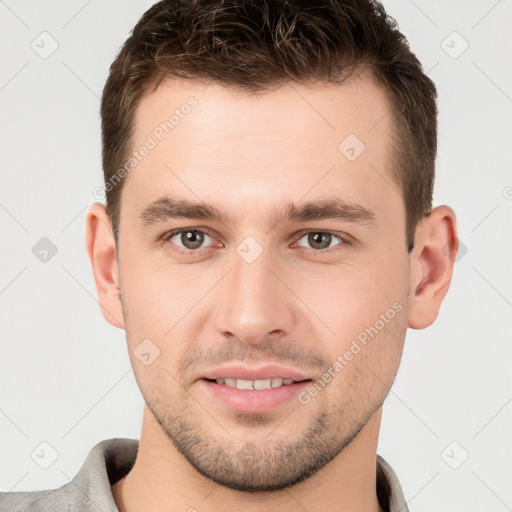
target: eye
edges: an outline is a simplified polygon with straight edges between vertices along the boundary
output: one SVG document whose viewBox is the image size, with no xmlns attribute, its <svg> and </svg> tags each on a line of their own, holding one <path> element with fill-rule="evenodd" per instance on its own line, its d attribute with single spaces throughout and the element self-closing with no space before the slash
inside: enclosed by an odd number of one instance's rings
<svg viewBox="0 0 512 512">
<path fill-rule="evenodd" d="M 191 229 L 181 228 L 164 234 L 161 238 L 164 243 L 169 243 L 174 246 L 177 251 L 184 253 L 197 252 L 201 249 L 207 247 L 206 243 L 209 238 L 211 246 L 215 240 L 204 231 L 197 229 Z M 316 252 L 327 250 L 333 247 L 350 243 L 347 236 L 346 238 L 343 233 L 337 233 L 325 231 L 310 231 L 303 235 L 296 244 L 300 246 L 308 248 Z"/>
<path fill-rule="evenodd" d="M 332 247 L 332 242 L 339 241 L 340 243 L 333 245 L 342 245 L 349 242 L 340 234 L 337 234 L 329 232 L 319 231 L 311 231 L 302 236 L 299 240 L 298 245 L 305 247 L 309 247 L 308 246 L 301 243 L 301 240 L 305 239 L 310 248 L 317 250 L 323 250 L 328 249 Z"/>
<path fill-rule="evenodd" d="M 180 230 L 175 230 L 165 234 L 163 237 L 164 241 L 170 242 L 178 247 L 189 251 L 193 251 L 201 248 L 207 239 L 213 240 L 208 234 L 203 231 L 192 229 L 182 229 Z"/>
</svg>

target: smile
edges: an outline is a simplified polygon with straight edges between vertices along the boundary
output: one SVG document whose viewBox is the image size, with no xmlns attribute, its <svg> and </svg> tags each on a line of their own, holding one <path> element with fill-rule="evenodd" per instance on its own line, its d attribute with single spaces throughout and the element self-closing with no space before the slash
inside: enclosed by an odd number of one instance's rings
<svg viewBox="0 0 512 512">
<path fill-rule="evenodd" d="M 280 386 L 294 384 L 295 380 L 277 377 L 275 378 L 257 380 L 249 380 L 229 378 L 221 378 L 213 380 L 218 384 L 223 384 L 227 386 L 241 390 L 264 390 L 281 387 Z"/>
</svg>

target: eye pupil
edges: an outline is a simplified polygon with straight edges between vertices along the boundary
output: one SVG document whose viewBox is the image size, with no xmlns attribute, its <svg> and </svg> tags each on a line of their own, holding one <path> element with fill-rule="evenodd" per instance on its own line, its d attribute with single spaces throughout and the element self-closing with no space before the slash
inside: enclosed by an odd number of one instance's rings
<svg viewBox="0 0 512 512">
<path fill-rule="evenodd" d="M 308 234 L 308 243 L 313 247 L 319 249 L 327 248 L 330 246 L 332 234 L 316 232 Z M 320 244 L 319 248 L 316 244 Z"/>
<path fill-rule="evenodd" d="M 182 233 L 181 241 L 186 248 L 190 249 L 194 249 L 199 248 L 202 244 L 204 240 L 204 235 L 197 231 L 188 231 Z"/>
</svg>

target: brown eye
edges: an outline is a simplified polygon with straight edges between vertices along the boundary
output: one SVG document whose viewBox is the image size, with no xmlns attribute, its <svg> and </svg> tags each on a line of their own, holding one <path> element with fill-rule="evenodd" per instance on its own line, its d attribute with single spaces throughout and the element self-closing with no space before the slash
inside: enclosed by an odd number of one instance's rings
<svg viewBox="0 0 512 512">
<path fill-rule="evenodd" d="M 195 230 L 183 230 L 175 232 L 168 234 L 168 240 L 176 245 L 185 249 L 192 250 L 199 249 L 203 244 L 206 238 L 210 238 L 207 234 L 201 231 Z"/>
<path fill-rule="evenodd" d="M 319 250 L 330 248 L 332 242 L 337 240 L 342 242 L 334 245 L 341 245 L 345 241 L 339 236 L 335 235 L 328 232 L 314 232 L 314 231 L 304 235 L 300 240 L 306 239 L 307 245 L 302 245 L 299 240 L 299 245 Z"/>
</svg>

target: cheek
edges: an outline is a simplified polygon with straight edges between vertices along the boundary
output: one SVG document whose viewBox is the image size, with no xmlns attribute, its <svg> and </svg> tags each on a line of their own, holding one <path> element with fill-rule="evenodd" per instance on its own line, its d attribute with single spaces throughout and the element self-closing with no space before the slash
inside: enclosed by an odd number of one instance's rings
<svg viewBox="0 0 512 512">
<path fill-rule="evenodd" d="M 396 338 L 397 332 L 401 332 L 406 322 L 405 310 L 407 306 L 408 282 L 408 275 L 405 271 L 408 259 L 383 257 L 376 260 L 374 264 L 328 267 L 321 279 L 310 280 L 306 279 L 302 281 L 301 296 L 307 297 L 307 305 L 331 330 L 331 341 L 325 344 L 333 358 L 349 349 L 352 342 L 357 339 L 362 344 L 371 340 L 373 335 L 380 339 Z M 395 344 L 389 349 L 394 350 Z"/>
<path fill-rule="evenodd" d="M 340 378 L 336 379 L 336 385 L 333 391 L 336 400 L 348 400 L 354 404 L 354 408 L 364 408 L 363 404 L 371 405 L 384 398 L 393 382 L 400 363 L 406 331 L 406 312 L 396 301 L 393 306 L 377 316 L 377 320 L 362 320 L 358 326 L 351 326 L 351 332 L 343 333 L 343 340 L 340 335 L 337 352 L 331 355 L 332 360 L 336 365 L 335 369 Z M 349 388 L 351 395 L 350 399 L 344 398 Z"/>
<path fill-rule="evenodd" d="M 197 321 L 197 315 L 201 308 L 201 301 L 207 294 L 215 277 L 207 270 L 202 273 L 192 265 L 171 265 L 156 261 L 141 254 L 131 253 L 123 261 L 125 271 L 122 277 L 122 289 L 125 312 L 126 335 L 133 367 L 138 369 L 136 373 L 143 383 L 155 382 L 162 378 L 166 381 L 170 379 L 170 374 L 175 375 L 178 363 L 186 358 L 188 353 L 193 347 L 202 323 Z"/>
<path fill-rule="evenodd" d="M 121 281 L 126 304 L 126 317 L 132 328 L 137 328 L 138 333 L 147 336 L 161 337 L 173 329 L 176 324 L 194 307 L 208 289 L 209 279 L 193 278 L 195 270 L 194 265 L 170 265 L 142 253 L 133 253 L 123 257 Z"/>
</svg>

